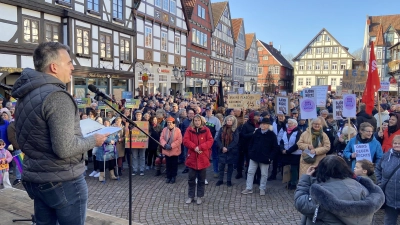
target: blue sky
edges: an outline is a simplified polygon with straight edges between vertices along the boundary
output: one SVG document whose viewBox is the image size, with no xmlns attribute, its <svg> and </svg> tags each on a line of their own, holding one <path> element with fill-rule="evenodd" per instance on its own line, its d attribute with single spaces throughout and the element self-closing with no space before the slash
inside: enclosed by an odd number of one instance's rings
<svg viewBox="0 0 400 225">
<path fill-rule="evenodd" d="M 366 20 L 367 15 L 372 16 L 400 14 L 400 3 L 395 3 L 397 0 L 335 0 L 330 1 L 312 0 L 229 0 L 232 18 L 244 18 L 246 33 L 256 33 L 257 38 L 267 43 L 272 41 L 275 48 L 281 47 L 282 54 L 291 54 L 295 56 L 305 47 L 318 32 L 325 28 L 344 46 L 349 47 L 350 53 L 362 47 Z M 221 1 L 212 0 L 213 3 Z"/>
</svg>

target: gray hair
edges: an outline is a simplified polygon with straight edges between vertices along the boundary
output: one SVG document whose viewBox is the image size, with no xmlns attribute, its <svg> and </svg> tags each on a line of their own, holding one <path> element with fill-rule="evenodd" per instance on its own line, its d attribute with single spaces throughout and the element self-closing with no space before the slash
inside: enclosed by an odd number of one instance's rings
<svg viewBox="0 0 400 225">
<path fill-rule="evenodd" d="M 366 110 L 366 105 L 364 103 L 360 103 L 359 107 L 359 111 L 363 111 Z"/>
<path fill-rule="evenodd" d="M 59 59 L 59 50 L 65 49 L 68 53 L 70 52 L 70 48 L 66 45 L 62 44 L 58 42 L 45 42 L 38 45 L 33 54 L 33 59 L 35 70 L 41 72 L 45 72 L 47 67 L 53 62 Z"/>
<path fill-rule="evenodd" d="M 320 111 L 320 115 L 322 115 L 324 113 L 328 114 L 329 113 L 328 110 L 325 109 Z"/>
</svg>

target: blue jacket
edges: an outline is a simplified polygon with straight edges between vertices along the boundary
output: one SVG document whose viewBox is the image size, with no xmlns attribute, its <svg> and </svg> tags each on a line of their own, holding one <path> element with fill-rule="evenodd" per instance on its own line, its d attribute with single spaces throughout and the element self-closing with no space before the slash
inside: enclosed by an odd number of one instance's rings
<svg viewBox="0 0 400 225">
<path fill-rule="evenodd" d="M 376 139 L 373 135 L 371 139 L 366 142 L 369 146 L 371 154 L 371 159 L 373 163 L 377 164 L 382 157 L 383 153 L 383 151 L 381 145 Z M 346 160 L 352 161 L 352 168 L 350 169 L 354 170 L 355 165 L 356 161 L 355 158 L 351 158 L 351 154 L 354 153 L 354 146 L 356 143 L 356 138 L 357 140 L 357 144 L 363 144 L 361 141 L 360 135 L 358 134 L 350 140 L 346 146 L 346 147 L 343 152 L 343 154 Z"/>
<path fill-rule="evenodd" d="M 386 201 L 386 205 L 395 208 L 400 209 L 400 192 L 398 191 L 400 187 L 400 169 L 397 170 L 389 180 L 389 178 L 392 173 L 400 163 L 400 153 L 391 149 L 384 154 L 380 162 L 376 166 L 375 172 L 377 179 L 378 185 L 382 188 L 386 184 L 385 190 L 383 190 L 385 195 Z"/>
<path fill-rule="evenodd" d="M 1 124 L 0 125 L 0 139 L 4 140 L 5 144 L 6 144 L 5 149 L 7 149 L 10 144 L 9 140 L 8 139 L 7 133 L 7 129 L 9 125 L 9 122 L 5 120 L 1 119 L 0 118 L 0 123 L 3 123 Z"/>
</svg>

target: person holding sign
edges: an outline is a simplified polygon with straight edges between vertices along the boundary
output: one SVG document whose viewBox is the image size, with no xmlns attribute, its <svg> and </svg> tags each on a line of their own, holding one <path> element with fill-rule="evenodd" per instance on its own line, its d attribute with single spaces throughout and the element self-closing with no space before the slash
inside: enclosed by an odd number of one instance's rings
<svg viewBox="0 0 400 225">
<path fill-rule="evenodd" d="M 383 154 L 382 148 L 380 144 L 373 135 L 373 127 L 369 122 L 365 122 L 360 125 L 359 134 L 350 140 L 346 146 L 345 150 L 343 152 L 344 157 L 351 162 L 351 169 L 354 170 L 355 164 L 358 160 L 366 159 L 374 163 L 378 163 Z"/>
<path fill-rule="evenodd" d="M 384 220 L 384 224 L 387 225 L 397 224 L 397 220 L 399 213 L 398 209 L 400 204 L 400 193 L 398 190 L 398 185 L 400 181 L 400 135 L 395 135 L 392 142 L 393 148 L 389 149 L 389 151 L 384 154 L 378 164 L 376 164 L 376 169 L 375 171 L 378 185 L 382 188 L 386 198 L 385 215 Z"/>
<path fill-rule="evenodd" d="M 300 139 L 297 143 L 299 149 L 303 151 L 302 155 L 300 159 L 300 176 L 306 173 L 307 169 L 311 166 L 317 167 L 319 163 L 326 155 L 326 154 L 330 149 L 330 141 L 328 137 L 324 131 L 323 133 L 323 123 L 322 118 L 318 117 L 318 118 L 311 120 L 311 127 L 307 128 L 307 130 L 301 134 Z"/>
</svg>

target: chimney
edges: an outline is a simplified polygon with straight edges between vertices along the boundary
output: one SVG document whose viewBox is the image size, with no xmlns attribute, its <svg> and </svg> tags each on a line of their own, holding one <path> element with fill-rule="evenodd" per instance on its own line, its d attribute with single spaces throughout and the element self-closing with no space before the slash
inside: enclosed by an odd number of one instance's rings
<svg viewBox="0 0 400 225">
<path fill-rule="evenodd" d="M 272 48 L 273 46 L 273 42 L 269 42 L 269 44 Z"/>
<path fill-rule="evenodd" d="M 368 17 L 367 21 L 367 25 L 370 25 L 371 23 L 371 21 Z"/>
</svg>

